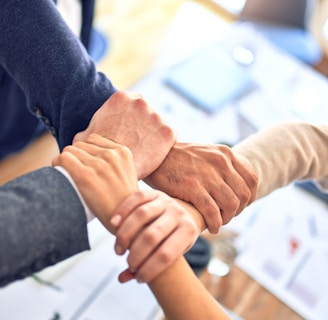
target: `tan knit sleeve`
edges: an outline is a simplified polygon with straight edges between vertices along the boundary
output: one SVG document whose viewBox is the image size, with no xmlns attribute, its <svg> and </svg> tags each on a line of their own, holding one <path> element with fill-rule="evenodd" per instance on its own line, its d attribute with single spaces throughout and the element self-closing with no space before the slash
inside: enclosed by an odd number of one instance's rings
<svg viewBox="0 0 328 320">
<path fill-rule="evenodd" d="M 275 126 L 256 133 L 244 140 L 233 148 L 233 150 L 240 160 L 244 161 L 258 176 L 259 180 L 257 199 L 262 197 L 275 190 L 286 185 L 295 180 L 304 179 L 321 179 L 322 185 L 324 185 L 324 181 L 328 181 L 328 125 L 315 126 L 307 123 L 299 122 L 288 122 L 279 124 Z"/>
</svg>

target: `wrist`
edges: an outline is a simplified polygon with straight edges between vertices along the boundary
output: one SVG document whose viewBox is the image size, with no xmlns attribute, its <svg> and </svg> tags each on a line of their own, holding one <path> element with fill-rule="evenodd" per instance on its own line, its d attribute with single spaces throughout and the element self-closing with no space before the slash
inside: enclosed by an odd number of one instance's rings
<svg viewBox="0 0 328 320">
<path fill-rule="evenodd" d="M 88 223 L 92 221 L 95 217 L 91 211 L 88 206 L 85 202 L 76 185 L 74 181 L 70 175 L 64 167 L 59 166 L 55 166 L 54 169 L 55 169 L 65 176 L 68 181 L 69 181 L 79 198 L 84 208 L 86 216 L 87 222 Z"/>
</svg>

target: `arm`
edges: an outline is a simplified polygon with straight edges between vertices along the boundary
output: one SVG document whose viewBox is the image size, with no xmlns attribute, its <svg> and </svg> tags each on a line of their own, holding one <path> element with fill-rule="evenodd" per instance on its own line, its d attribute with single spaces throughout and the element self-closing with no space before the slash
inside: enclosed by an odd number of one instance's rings
<svg viewBox="0 0 328 320">
<path fill-rule="evenodd" d="M 13 281 L 24 278 L 31 274 L 89 248 L 87 232 L 85 211 L 73 187 L 63 175 L 53 168 L 45 168 L 12 181 L 0 188 L 1 217 L 0 232 L 0 285 L 4 285 Z M 82 155 L 83 162 L 72 159 L 66 151 L 60 156 L 69 162 L 70 168 L 76 173 L 75 180 L 80 190 L 84 195 L 84 202 L 95 212 L 99 212 L 98 217 L 103 223 L 108 225 L 108 212 L 112 212 L 116 205 L 116 201 L 122 201 L 128 194 L 137 189 L 137 179 L 132 155 L 126 147 L 115 148 L 107 144 L 107 149 L 95 147 L 89 150 L 87 143 L 79 143 L 85 145 L 89 152 L 73 147 L 66 147 L 73 149 L 72 153 L 76 152 Z"/>
<path fill-rule="evenodd" d="M 149 285 L 163 309 L 166 315 L 170 320 L 191 319 L 217 319 L 224 320 L 229 318 L 220 306 L 203 286 L 183 258 L 178 258 L 174 263 L 157 277 L 149 283 Z M 85 182 L 85 176 L 90 173 L 87 165 L 92 158 L 88 158 L 90 154 L 108 160 L 104 162 L 100 162 L 94 167 L 105 175 L 109 172 L 105 168 L 105 162 L 109 161 L 115 164 L 112 157 L 108 155 L 110 144 L 112 148 L 115 148 L 115 144 L 98 136 L 92 136 L 86 141 L 91 144 L 83 143 L 78 144 L 77 147 L 67 147 L 62 154 L 53 162 L 67 168 L 77 185 L 82 195 L 88 199 L 88 194 L 94 186 Z M 97 203 L 90 207 L 103 223 L 109 223 L 113 216 L 111 211 L 114 211 L 124 199 L 128 199 L 127 194 L 133 194 L 137 189 L 136 185 L 132 182 L 130 190 L 118 186 L 114 191 L 116 196 L 107 197 L 110 194 L 103 183 L 102 186 L 103 191 L 97 195 Z M 205 227 L 203 220 L 195 208 L 190 205 L 180 201 L 180 205 L 184 207 L 191 217 L 201 229 Z M 123 173 L 130 177 L 130 172 L 128 165 Z M 115 233 L 115 227 L 106 227 Z M 107 180 L 105 176 L 103 181 L 105 184 Z M 96 147 L 95 145 L 102 145 L 104 147 Z M 124 153 L 128 149 L 122 149 Z M 77 159 L 79 164 L 77 166 L 76 161 Z M 99 187 L 99 182 L 95 186 Z M 150 208 L 145 208 L 146 212 Z M 124 276 L 130 276 L 124 273 Z M 142 205 L 144 201 L 140 201 Z"/>
<path fill-rule="evenodd" d="M 238 160 L 227 146 L 223 145 L 201 145 L 186 143 L 176 143 L 167 156 L 159 168 L 144 180 L 150 185 L 174 197 L 190 203 L 199 210 L 205 220 L 207 227 L 211 233 L 217 233 L 222 224 L 228 223 L 232 218 L 243 210 L 249 203 L 253 201 L 256 195 L 257 185 L 257 177 L 244 163 Z"/>
<path fill-rule="evenodd" d="M 78 142 L 71 146 L 66 147 L 60 155 L 53 160 L 53 165 L 63 166 L 70 174 L 77 186 L 79 191 L 93 213 L 111 233 L 124 236 L 124 239 L 128 238 L 128 242 L 120 242 L 125 251 L 132 240 L 136 240 L 128 260 L 131 269 L 137 268 L 143 263 L 143 267 L 139 273 L 144 282 L 152 279 L 170 265 L 194 243 L 200 233 L 205 227 L 202 219 L 198 214 L 193 217 L 184 208 L 171 198 L 157 191 L 138 192 L 136 171 L 131 153 L 128 149 L 98 135 L 92 135 L 84 142 Z M 112 216 L 118 210 L 125 216 L 138 206 L 143 206 L 139 210 L 135 210 L 133 215 L 129 216 L 122 228 L 112 222 Z M 123 201 L 123 207 L 118 208 Z M 89 179 L 94 176 L 98 179 Z"/>
<path fill-rule="evenodd" d="M 115 91 L 111 83 L 103 74 L 99 73 L 79 41 L 70 30 L 59 14 L 52 1 L 48 0 L 33 0 L 29 1 L 11 0 L 0 0 L 1 7 L 0 18 L 0 35 L 1 39 L 0 56 L 0 64 L 25 93 L 29 110 L 43 121 L 55 136 L 61 149 L 72 142 L 74 135 L 87 127 L 93 115 Z M 165 166 L 164 179 L 161 183 L 156 179 L 148 179 L 150 184 L 184 200 L 192 202 L 203 214 L 211 232 L 217 232 L 222 223 L 220 214 L 222 213 L 224 223 L 237 213 L 251 201 L 253 185 L 249 185 L 246 176 L 246 183 L 249 189 L 245 192 L 243 179 L 233 178 L 239 175 L 234 173 L 227 184 L 220 176 L 215 186 L 208 179 L 199 184 L 197 182 L 202 176 L 197 169 L 203 167 L 203 161 L 189 174 L 188 166 L 181 158 L 179 166 L 175 161 Z M 152 145 L 143 144 L 133 151 L 141 178 L 149 174 L 159 165 L 170 149 L 174 142 L 174 134 L 167 130 L 156 132 L 162 136 L 155 140 L 156 135 L 149 134 Z M 133 139 L 126 142 L 126 134 L 121 138 L 106 134 L 106 136 L 124 145 L 130 143 Z M 173 177 L 176 182 L 170 186 L 167 181 L 174 171 L 180 171 L 178 181 Z M 220 189 L 227 194 L 225 201 L 219 200 L 217 184 L 223 185 Z M 109 128 L 115 123 L 110 121 L 103 124 Z M 133 127 L 126 121 L 126 128 Z M 148 163 L 142 163 L 143 159 L 149 159 Z M 234 185 L 231 191 L 228 185 Z M 189 191 L 184 192 L 186 185 Z"/>
<path fill-rule="evenodd" d="M 94 115 L 91 120 L 88 126 L 84 131 L 77 133 L 74 138 L 74 142 L 87 140 L 90 134 L 95 133 L 116 142 L 129 148 L 133 155 L 139 180 L 153 172 L 162 162 L 175 142 L 175 132 L 166 124 L 141 95 L 122 91 L 118 91 L 110 97 Z M 101 140 L 106 142 L 106 139 Z"/>
<path fill-rule="evenodd" d="M 183 319 L 194 320 L 204 319 L 219 320 L 228 320 L 230 318 L 216 300 L 213 298 L 195 275 L 183 257 L 181 257 L 170 267 L 163 272 L 163 273 L 148 284 L 162 308 L 164 313 L 168 320 L 179 320 Z"/>
<path fill-rule="evenodd" d="M 89 248 L 84 209 L 80 202 L 78 197 L 68 181 L 56 170 L 52 168 L 44 168 L 16 179 L 0 187 L 0 201 L 1 205 L 0 216 L 0 287 L 14 281 L 27 277 L 31 274 L 74 255 Z"/>
<path fill-rule="evenodd" d="M 174 199 L 163 193 L 157 190 L 140 190 L 129 195 L 116 209 L 113 213 L 110 222 L 116 229 L 115 233 L 116 237 L 115 251 L 119 254 L 123 254 L 126 250 L 130 250 L 127 259 L 129 268 L 121 273 L 119 278 L 122 283 L 130 280 L 136 278 L 138 282 L 149 282 L 155 278 L 173 263 L 188 250 L 189 250 L 205 227 L 203 218 L 195 208 L 178 199 Z"/>
<path fill-rule="evenodd" d="M 298 122 L 289 122 L 280 124 L 253 135 L 233 148 L 233 152 L 248 166 L 258 175 L 259 181 L 257 199 L 266 195 L 276 189 L 284 186 L 295 180 L 308 179 L 319 179 L 328 178 L 328 125 L 322 125 L 315 126 L 308 123 Z"/>
<path fill-rule="evenodd" d="M 101 73 L 97 72 L 95 65 L 78 39 L 69 29 L 51 0 L 33 0 L 29 1 L 9 0 L 0 0 L 1 7 L 0 18 L 0 35 L 1 39 L 0 54 L 0 64 L 25 93 L 29 110 L 43 121 L 55 136 L 61 149 L 72 143 L 75 134 L 89 127 L 85 132 L 79 135 L 79 139 L 85 139 L 90 133 L 98 133 L 115 141 L 131 148 L 141 177 L 147 175 L 157 168 L 169 151 L 175 141 L 175 135 L 172 129 L 164 123 L 144 99 L 139 96 L 121 92 L 114 95 L 115 90 L 109 80 Z"/>
<path fill-rule="evenodd" d="M 72 142 L 74 134 L 86 128 L 93 114 L 108 98 L 115 90 L 109 80 L 102 74 L 96 71 L 95 66 L 77 37 L 73 34 L 60 15 L 52 0 L 33 0 L 29 1 L 9 0 L 0 0 L 1 7 L 0 16 L 0 35 L 1 39 L 0 54 L 0 64 L 23 91 L 26 97 L 28 108 L 42 120 L 46 122 L 51 131 L 57 135 L 57 139 L 61 148 Z"/>
<path fill-rule="evenodd" d="M 179 320 L 183 319 L 194 320 L 202 319 L 221 320 L 231 319 L 230 318 L 215 299 L 210 294 L 202 284 L 186 262 L 184 258 L 180 256 L 162 272 L 150 281 L 146 275 L 141 274 L 142 282 L 146 281 L 162 308 L 168 320 Z M 177 199 L 175 204 L 181 207 L 195 222 L 200 230 L 205 230 L 205 223 L 201 215 L 194 207 L 187 203 Z M 131 203 L 127 203 L 127 207 L 122 207 L 118 206 L 117 212 L 113 214 L 113 217 L 124 209 L 126 209 L 125 215 L 138 215 L 137 210 L 133 210 L 133 205 L 128 208 Z M 119 280 L 124 283 L 136 276 L 128 270 L 120 274 Z M 140 200 L 140 205 L 144 206 L 144 202 Z M 134 203 L 139 202 L 135 198 L 133 202 Z M 160 263 L 164 264 L 163 259 L 161 259 Z M 129 202 L 129 197 L 124 202 Z M 153 202 L 159 202 L 156 198 Z M 145 211 L 150 208 L 144 207 Z M 124 216 L 121 217 L 124 221 Z"/>
</svg>

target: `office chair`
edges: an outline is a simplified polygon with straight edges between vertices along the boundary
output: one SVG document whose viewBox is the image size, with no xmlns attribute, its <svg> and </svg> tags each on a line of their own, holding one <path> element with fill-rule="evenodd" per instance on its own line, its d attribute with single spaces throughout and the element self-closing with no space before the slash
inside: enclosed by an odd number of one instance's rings
<svg viewBox="0 0 328 320">
<path fill-rule="evenodd" d="M 239 20 L 250 22 L 256 30 L 260 32 L 278 47 L 300 60 L 310 65 L 315 65 L 322 59 L 322 50 L 318 42 L 309 30 L 309 22 L 312 14 L 317 4 L 318 0 L 246 0 L 245 4 L 239 15 Z"/>
</svg>

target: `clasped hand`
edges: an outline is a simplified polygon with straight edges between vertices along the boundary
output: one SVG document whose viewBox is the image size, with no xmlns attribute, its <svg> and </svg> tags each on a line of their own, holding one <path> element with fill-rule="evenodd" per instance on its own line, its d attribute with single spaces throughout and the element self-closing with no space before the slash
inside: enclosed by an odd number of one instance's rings
<svg viewBox="0 0 328 320">
<path fill-rule="evenodd" d="M 217 233 L 222 225 L 229 221 L 255 199 L 257 188 L 257 178 L 246 165 L 241 162 L 234 156 L 229 148 L 223 145 L 199 145 L 184 143 L 176 143 L 174 130 L 167 125 L 141 95 L 120 91 L 111 96 L 95 114 L 91 120 L 87 129 L 76 135 L 74 141 L 83 141 L 92 133 L 96 133 L 128 147 L 132 152 L 135 162 L 138 179 L 144 179 L 149 185 L 170 195 L 190 203 L 199 210 L 205 221 L 207 229 L 212 233 Z"/>
<path fill-rule="evenodd" d="M 150 190 L 138 191 L 137 176 L 134 160 L 132 154 L 128 148 L 93 133 L 83 142 L 77 142 L 65 148 L 61 154 L 53 160 L 53 166 L 63 166 L 70 174 L 77 186 L 83 198 L 92 212 L 109 231 L 117 236 L 116 251 L 121 254 L 130 249 L 127 260 L 129 268 L 121 274 L 120 279 L 123 283 L 135 277 L 139 282 L 148 282 L 152 280 L 162 272 L 192 246 L 201 230 L 201 219 L 196 219 L 176 201 L 160 191 Z"/>
<path fill-rule="evenodd" d="M 229 221 L 255 199 L 257 187 L 257 177 L 241 162 L 233 154 L 229 148 L 223 145 L 199 145 L 175 142 L 175 133 L 159 116 L 141 96 L 122 91 L 111 96 L 94 115 L 85 131 L 78 133 L 75 137 L 73 146 L 67 147 L 53 164 L 62 165 L 71 174 L 86 202 L 106 228 L 117 236 L 116 251 L 120 254 L 130 249 L 128 257 L 129 271 L 122 274 L 120 278 L 124 282 L 134 275 L 140 281 L 150 281 L 190 248 L 202 230 L 206 228 L 213 233 L 217 233 L 222 225 Z M 137 182 L 141 178 L 149 185 L 166 193 L 154 190 L 138 191 Z M 111 221 L 113 213 L 116 218 Z"/>
</svg>

